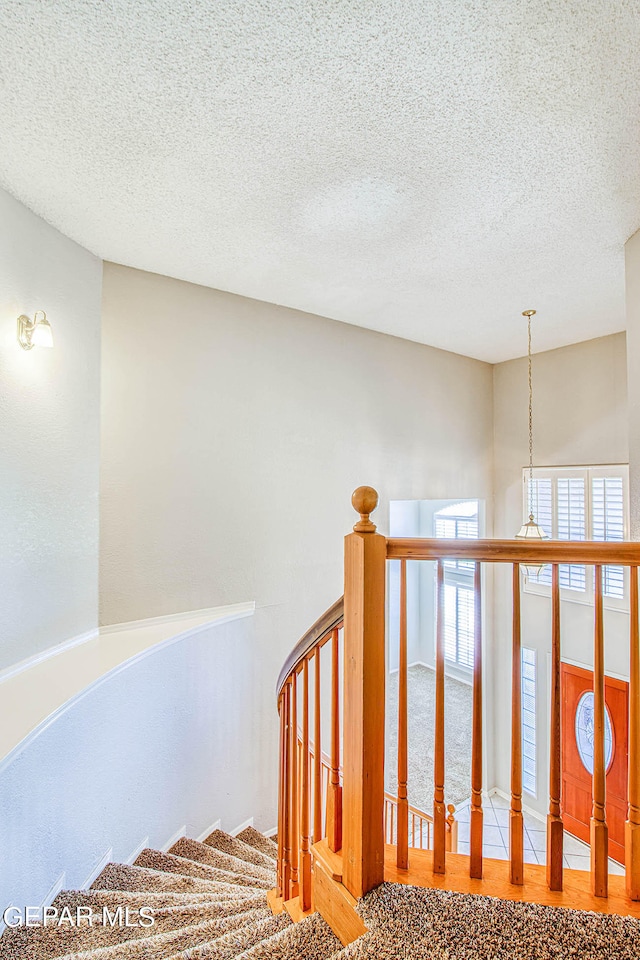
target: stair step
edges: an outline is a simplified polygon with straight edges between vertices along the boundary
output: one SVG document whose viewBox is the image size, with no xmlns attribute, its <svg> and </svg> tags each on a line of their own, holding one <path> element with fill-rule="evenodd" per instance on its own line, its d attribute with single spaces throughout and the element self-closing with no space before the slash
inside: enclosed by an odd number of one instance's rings
<svg viewBox="0 0 640 960">
<path fill-rule="evenodd" d="M 0 956 L 15 957 L 28 956 L 43 960 L 50 960 L 61 955 L 98 949 L 202 924 L 207 921 L 222 920 L 239 913 L 246 914 L 249 909 L 264 909 L 264 903 L 253 903 L 249 907 L 245 901 L 222 901 L 212 904 L 193 904 L 186 906 L 154 907 L 154 926 L 128 926 L 118 918 L 118 910 L 124 918 L 125 907 L 129 908 L 128 917 L 133 924 L 137 922 L 137 907 L 130 903 L 109 907 L 113 921 L 102 922 L 102 909 L 95 914 L 90 925 L 86 920 L 79 925 L 72 923 L 42 927 L 20 927 L 7 929 L 0 943 Z M 75 909 L 78 904 L 66 903 L 75 919 Z"/>
<path fill-rule="evenodd" d="M 261 852 L 254 847 L 220 830 L 215 830 L 205 839 L 205 843 L 223 852 L 253 864 L 259 865 L 266 869 L 273 869 L 273 858 Z"/>
<path fill-rule="evenodd" d="M 257 944 L 238 955 L 237 960 L 300 960 L 323 960 L 342 950 L 342 944 L 318 912 L 307 918 L 286 928 L 263 942 Z"/>
<path fill-rule="evenodd" d="M 210 942 L 182 951 L 171 956 L 166 960 L 230 960 L 241 955 L 252 946 L 263 941 L 269 942 L 269 938 L 277 934 L 291 924 L 291 920 L 284 914 L 277 917 L 270 916 L 262 920 L 248 924 Z M 301 956 L 298 960 L 307 960 Z"/>
<path fill-rule="evenodd" d="M 68 906 L 74 909 L 76 905 L 90 906 L 98 913 L 105 906 L 109 907 L 121 905 L 128 905 L 136 909 L 142 906 L 150 906 L 156 909 L 174 906 L 204 905 L 215 903 L 236 902 L 235 897 L 232 901 L 224 893 L 210 892 L 206 893 L 146 890 L 139 892 L 106 889 L 71 891 L 61 891 L 52 904 L 59 909 Z M 254 900 L 262 902 L 264 898 L 262 892 L 258 894 L 251 894 L 247 897 L 242 896 L 242 901 Z M 239 893 L 245 892 L 240 888 Z"/>
<path fill-rule="evenodd" d="M 109 863 L 92 885 L 91 890 L 104 890 L 127 891 L 135 893 L 146 891 L 220 894 L 230 898 L 248 896 L 257 891 L 240 885 L 201 879 L 192 876 L 176 874 L 140 867 L 114 863 Z"/>
<path fill-rule="evenodd" d="M 278 846 L 272 839 L 266 837 L 252 826 L 246 828 L 234 838 L 254 847 L 277 862 Z"/>
<path fill-rule="evenodd" d="M 227 917 L 206 921 L 174 931 L 164 932 L 114 945 L 94 949 L 88 948 L 73 953 L 57 954 L 58 960 L 138 960 L 161 960 L 184 952 L 203 943 L 212 943 L 236 930 L 258 927 L 261 921 L 271 919 L 267 909 L 252 910 Z"/>
<path fill-rule="evenodd" d="M 276 875 L 275 866 L 275 861 L 272 869 L 266 869 L 255 864 L 248 865 L 247 861 L 225 853 L 207 844 L 186 838 L 182 838 L 172 846 L 168 852 L 173 855 L 192 860 L 220 869 L 237 873 L 241 875 L 259 878 L 266 881 L 273 887 Z"/>
<path fill-rule="evenodd" d="M 169 853 L 165 853 L 147 848 L 141 852 L 133 865 L 188 876 L 205 880 L 232 884 L 253 889 L 261 889 L 268 890 L 274 885 L 271 878 L 264 879 L 249 875 L 221 869 Z"/>
</svg>

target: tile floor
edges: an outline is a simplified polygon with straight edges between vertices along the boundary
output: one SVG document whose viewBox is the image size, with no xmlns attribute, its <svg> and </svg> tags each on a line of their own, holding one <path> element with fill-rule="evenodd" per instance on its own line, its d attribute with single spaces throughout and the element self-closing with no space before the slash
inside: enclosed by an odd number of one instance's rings
<svg viewBox="0 0 640 960">
<path fill-rule="evenodd" d="M 485 857 L 497 859 L 508 859 L 509 835 L 509 803 L 498 794 L 483 797 L 484 825 L 483 834 L 484 838 L 483 851 Z M 545 821 L 530 813 L 524 812 L 525 836 L 524 834 L 525 862 L 531 863 L 544 864 L 546 859 L 546 826 Z M 590 870 L 590 853 L 588 845 L 565 832 L 564 839 L 564 866 L 570 869 Z M 458 853 L 469 854 L 469 800 L 456 808 L 456 818 L 458 822 Z M 614 860 L 609 860 L 609 874 L 624 874 L 624 868 Z"/>
</svg>

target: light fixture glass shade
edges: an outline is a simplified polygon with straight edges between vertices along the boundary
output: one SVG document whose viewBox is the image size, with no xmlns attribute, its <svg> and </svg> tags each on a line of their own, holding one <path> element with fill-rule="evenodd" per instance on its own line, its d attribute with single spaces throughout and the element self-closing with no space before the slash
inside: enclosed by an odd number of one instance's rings
<svg viewBox="0 0 640 960">
<path fill-rule="evenodd" d="M 31 337 L 31 341 L 35 346 L 51 348 L 53 347 L 53 341 L 52 330 L 48 320 L 45 318 L 37 321 Z"/>
<path fill-rule="evenodd" d="M 528 522 L 524 523 L 516 535 L 516 538 L 525 540 L 529 542 L 538 542 L 549 539 L 543 528 L 535 522 L 534 515 L 530 514 Z M 531 577 L 539 575 L 546 564 L 522 564 L 521 566 L 527 576 Z"/>
<path fill-rule="evenodd" d="M 532 541 L 537 541 L 549 539 L 543 528 L 535 522 L 533 514 L 531 514 L 528 521 L 522 525 L 519 531 L 516 535 L 516 538 Z"/>
</svg>

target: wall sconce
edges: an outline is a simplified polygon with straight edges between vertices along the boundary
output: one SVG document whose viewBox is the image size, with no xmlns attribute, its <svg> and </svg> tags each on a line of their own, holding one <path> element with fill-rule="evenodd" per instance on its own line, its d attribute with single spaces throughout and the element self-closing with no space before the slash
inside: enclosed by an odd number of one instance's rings
<svg viewBox="0 0 640 960">
<path fill-rule="evenodd" d="M 18 341 L 24 350 L 29 350 L 36 346 L 52 348 L 53 345 L 52 329 L 44 311 L 40 310 L 35 313 L 33 321 L 25 315 L 21 315 L 17 321 L 18 326 L 17 331 Z"/>
</svg>

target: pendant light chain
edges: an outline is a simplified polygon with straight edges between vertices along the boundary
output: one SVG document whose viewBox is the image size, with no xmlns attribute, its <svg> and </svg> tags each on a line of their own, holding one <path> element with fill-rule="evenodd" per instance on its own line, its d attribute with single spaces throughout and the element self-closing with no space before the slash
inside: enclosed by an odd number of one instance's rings
<svg viewBox="0 0 640 960">
<path fill-rule="evenodd" d="M 533 462 L 533 392 L 532 369 L 532 351 L 531 318 L 537 312 L 533 310 L 523 311 L 522 315 L 527 318 L 528 324 L 527 330 L 528 334 L 528 382 L 529 396 L 528 415 L 529 437 L 529 476 L 528 480 L 529 492 L 528 500 L 529 510 L 529 517 L 516 535 L 516 538 L 537 541 L 549 538 L 541 526 L 536 521 L 534 511 Z M 529 576 L 537 574 L 544 564 L 525 564 L 524 568 Z"/>
</svg>

